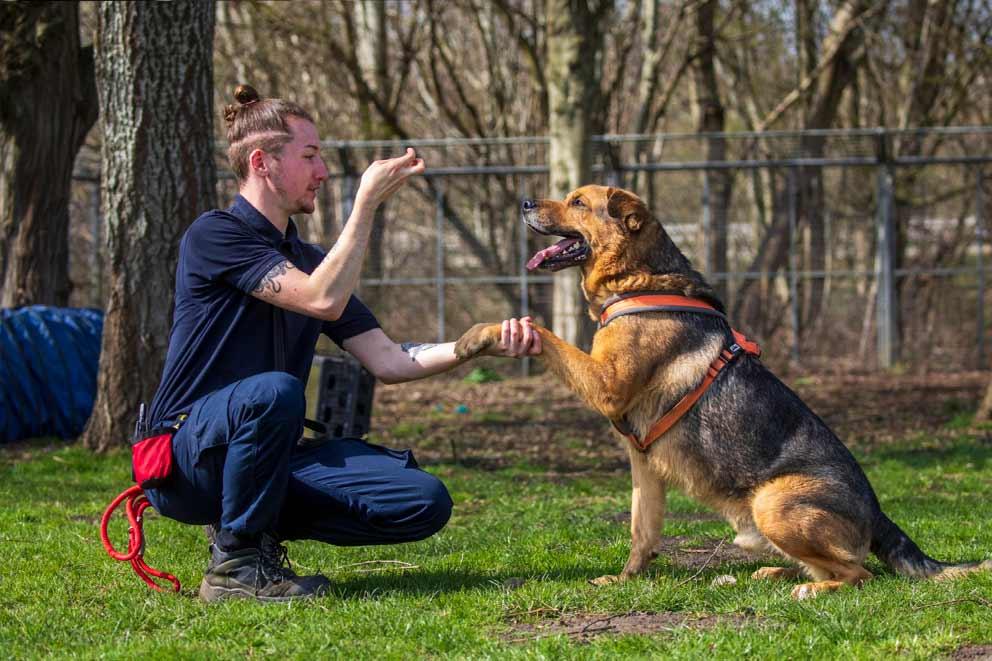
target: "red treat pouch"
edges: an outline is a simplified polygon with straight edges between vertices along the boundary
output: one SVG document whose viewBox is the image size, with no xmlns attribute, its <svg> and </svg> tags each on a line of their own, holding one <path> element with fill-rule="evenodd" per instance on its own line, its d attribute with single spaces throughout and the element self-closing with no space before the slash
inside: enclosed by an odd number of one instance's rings
<svg viewBox="0 0 992 661">
<path fill-rule="evenodd" d="M 132 444 L 132 465 L 133 479 L 142 489 L 155 488 L 165 483 L 170 476 L 173 468 L 172 439 L 177 430 L 174 426 L 150 431 L 147 436 Z"/>
</svg>

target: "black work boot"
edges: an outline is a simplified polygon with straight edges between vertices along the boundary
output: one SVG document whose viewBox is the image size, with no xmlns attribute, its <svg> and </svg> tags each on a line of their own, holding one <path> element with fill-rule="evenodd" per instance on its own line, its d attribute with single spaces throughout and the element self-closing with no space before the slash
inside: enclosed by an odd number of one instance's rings
<svg viewBox="0 0 992 661">
<path fill-rule="evenodd" d="M 226 552 L 211 544 L 211 560 L 200 587 L 199 595 L 203 601 L 210 602 L 233 598 L 251 598 L 261 601 L 286 601 L 320 596 L 326 593 L 331 583 L 325 576 L 299 576 L 289 568 L 281 566 L 288 561 L 285 548 L 268 535 L 264 535 L 258 547 L 251 547 Z"/>
</svg>

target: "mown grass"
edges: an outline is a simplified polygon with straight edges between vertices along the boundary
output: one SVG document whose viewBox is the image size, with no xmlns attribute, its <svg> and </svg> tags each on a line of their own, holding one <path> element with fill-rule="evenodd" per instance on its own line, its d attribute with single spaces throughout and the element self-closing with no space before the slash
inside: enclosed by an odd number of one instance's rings
<svg viewBox="0 0 992 661">
<path fill-rule="evenodd" d="M 334 582 L 333 595 L 313 603 L 270 605 L 243 602 L 203 605 L 194 596 L 207 558 L 203 531 L 152 515 L 145 524 L 150 564 L 176 573 L 183 582 L 182 595 L 149 592 L 125 564 L 110 561 L 99 543 L 97 527 L 104 506 L 130 482 L 126 455 L 96 456 L 74 445 L 35 451 L 30 459 L 0 454 L 0 648 L 4 657 L 237 658 L 252 656 L 370 658 L 450 657 L 601 658 L 611 657 L 720 658 L 934 658 L 968 644 L 992 644 L 992 575 L 976 575 L 952 582 L 921 582 L 895 577 L 872 563 L 879 576 L 865 587 L 798 603 L 788 598 L 792 583 L 759 583 L 748 578 L 760 562 L 718 562 L 692 568 L 659 557 L 646 578 L 598 589 L 587 580 L 620 570 L 628 550 L 628 531 L 615 515 L 629 508 L 629 477 L 622 473 L 548 474 L 539 466 L 517 465 L 495 471 L 452 465 L 430 467 L 448 483 L 457 507 L 446 529 L 429 540 L 409 545 L 342 549 L 315 543 L 292 543 L 290 552 L 299 568 L 324 571 Z M 874 451 L 862 460 L 887 512 L 931 554 L 942 559 L 977 560 L 992 555 L 992 446 L 988 433 L 961 430 L 938 442 L 924 436 Z M 688 616 L 718 614 L 737 617 L 707 630 L 678 627 L 652 635 L 598 636 L 586 643 L 563 635 L 513 631 L 516 624 L 537 624 L 582 613 L 615 614 L 631 611 L 680 613 Z M 733 537 L 726 523 L 686 514 L 702 511 L 699 505 L 673 492 L 664 533 L 702 542 Z M 711 587 L 712 578 L 726 573 L 737 578 L 736 586 Z M 121 544 L 126 525 L 118 520 L 113 537 Z M 393 559 L 413 567 L 363 563 Z"/>
</svg>

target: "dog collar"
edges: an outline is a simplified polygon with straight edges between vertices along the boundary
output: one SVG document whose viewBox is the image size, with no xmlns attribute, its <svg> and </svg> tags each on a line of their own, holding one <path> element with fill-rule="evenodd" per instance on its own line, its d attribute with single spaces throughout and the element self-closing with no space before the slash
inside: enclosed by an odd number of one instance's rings
<svg viewBox="0 0 992 661">
<path fill-rule="evenodd" d="M 647 312 L 693 312 L 713 315 L 727 320 L 726 316 L 710 304 L 699 299 L 678 295 L 650 292 L 632 292 L 612 296 L 605 301 L 601 309 L 599 324 L 600 328 L 604 327 L 614 319 L 621 316 Z"/>
</svg>

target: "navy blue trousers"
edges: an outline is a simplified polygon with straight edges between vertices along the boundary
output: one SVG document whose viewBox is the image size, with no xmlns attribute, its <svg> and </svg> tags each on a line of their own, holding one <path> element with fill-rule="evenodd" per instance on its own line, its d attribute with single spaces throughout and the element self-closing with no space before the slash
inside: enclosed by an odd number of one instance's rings
<svg viewBox="0 0 992 661">
<path fill-rule="evenodd" d="M 283 372 L 268 372 L 239 381 L 198 400 L 173 438 L 174 473 L 168 484 L 145 493 L 160 514 L 188 524 L 220 523 L 221 528 L 239 536 L 254 536 L 266 531 L 282 539 L 313 539 L 344 546 L 398 543 L 426 538 L 441 529 L 450 517 L 452 502 L 442 481 L 420 469 L 410 452 L 393 450 L 354 439 L 335 439 L 307 447 L 298 446 L 305 410 L 304 387 L 300 380 Z"/>
</svg>

